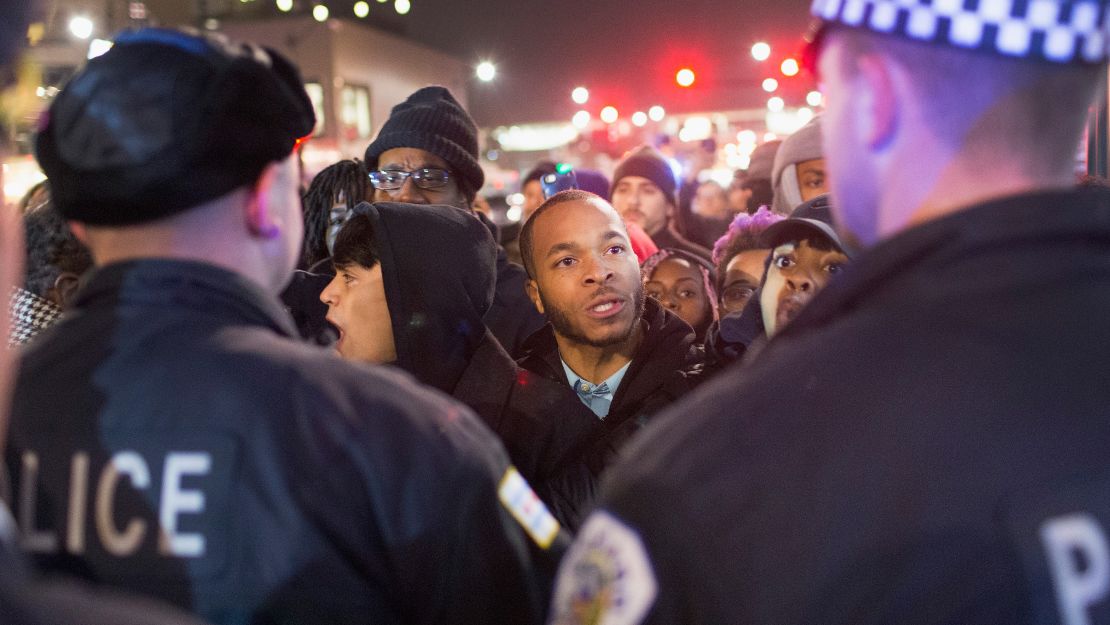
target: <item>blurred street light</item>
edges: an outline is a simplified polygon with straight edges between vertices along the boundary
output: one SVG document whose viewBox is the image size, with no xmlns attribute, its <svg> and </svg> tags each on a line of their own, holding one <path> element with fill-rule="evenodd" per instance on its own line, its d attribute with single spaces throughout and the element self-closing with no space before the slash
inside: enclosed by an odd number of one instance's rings
<svg viewBox="0 0 1110 625">
<path fill-rule="evenodd" d="M 359 18 L 363 18 L 367 17 L 370 11 L 370 6 L 365 0 L 361 0 L 355 3 L 353 9 L 355 15 Z"/>
<path fill-rule="evenodd" d="M 665 112 L 664 107 L 657 105 L 651 107 L 648 111 L 648 116 L 652 121 L 659 122 L 663 120 L 665 116 Z"/>
<path fill-rule="evenodd" d="M 74 16 L 70 21 L 68 26 L 71 34 L 80 39 L 89 39 L 93 33 L 94 25 L 92 21 L 87 16 Z"/>
<path fill-rule="evenodd" d="M 612 106 L 605 106 L 600 112 L 600 118 L 604 123 L 609 124 L 615 123 L 619 118 L 618 110 Z"/>
<path fill-rule="evenodd" d="M 312 15 L 314 19 L 318 22 L 324 22 L 328 19 L 329 15 L 329 10 L 326 6 L 321 4 L 318 4 L 313 7 L 312 11 Z"/>
<path fill-rule="evenodd" d="M 576 112 L 572 118 L 572 124 L 579 129 L 583 129 L 589 124 L 591 117 L 589 111 L 581 110 Z"/>
<path fill-rule="evenodd" d="M 793 58 L 787 58 L 782 63 L 780 67 L 783 74 L 788 77 L 796 76 L 800 70 L 800 66 L 797 60 Z"/>
<path fill-rule="evenodd" d="M 571 95 L 572 101 L 580 105 L 588 102 L 590 93 L 587 88 L 580 86 L 573 89 Z"/>
<path fill-rule="evenodd" d="M 785 101 L 780 97 L 775 96 L 769 99 L 767 103 L 767 108 L 772 112 L 779 112 L 783 110 L 785 106 Z"/>
<path fill-rule="evenodd" d="M 395 10 L 398 14 L 403 15 L 407 14 L 411 9 L 411 4 L 410 0 L 395 0 L 394 6 Z"/>
<path fill-rule="evenodd" d="M 488 61 L 483 61 L 476 67 L 476 74 L 479 80 L 483 82 L 491 82 L 496 76 L 496 68 L 494 64 Z"/>
<path fill-rule="evenodd" d="M 762 82 L 762 87 L 765 92 L 772 93 L 778 89 L 779 84 L 777 80 L 773 78 L 767 78 Z"/>
<path fill-rule="evenodd" d="M 772 51 L 770 45 L 764 42 L 759 42 L 754 44 L 751 50 L 752 57 L 757 61 L 766 61 L 770 56 Z"/>
<path fill-rule="evenodd" d="M 648 117 L 647 114 L 641 111 L 636 111 L 631 117 L 632 124 L 638 127 L 642 127 L 646 125 L 648 121 Z"/>
<path fill-rule="evenodd" d="M 689 68 L 683 68 L 678 70 L 675 76 L 675 83 L 681 87 L 687 88 L 692 86 L 696 80 L 696 76 L 693 70 Z"/>
<path fill-rule="evenodd" d="M 293 0 L 276 0 L 276 7 L 282 12 L 288 12 L 292 11 L 293 7 Z"/>
<path fill-rule="evenodd" d="M 823 95 L 818 91 L 812 91 L 807 94 L 806 99 L 807 104 L 814 107 L 821 106 L 823 103 Z"/>
</svg>

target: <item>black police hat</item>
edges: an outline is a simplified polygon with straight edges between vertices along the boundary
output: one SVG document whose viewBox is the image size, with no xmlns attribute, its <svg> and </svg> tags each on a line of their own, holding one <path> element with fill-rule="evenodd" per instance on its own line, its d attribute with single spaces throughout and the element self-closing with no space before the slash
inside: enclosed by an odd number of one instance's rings
<svg viewBox="0 0 1110 625">
<path fill-rule="evenodd" d="M 288 158 L 300 139 L 311 133 L 316 119 L 296 66 L 275 52 L 249 44 L 235 44 L 217 35 L 166 29 L 143 29 L 120 34 L 109 52 L 93 60 L 67 84 L 44 116 L 36 140 L 36 157 L 51 182 L 53 202 L 64 217 L 95 225 L 125 225 L 142 223 L 173 215 L 254 182 L 268 163 Z"/>
</svg>

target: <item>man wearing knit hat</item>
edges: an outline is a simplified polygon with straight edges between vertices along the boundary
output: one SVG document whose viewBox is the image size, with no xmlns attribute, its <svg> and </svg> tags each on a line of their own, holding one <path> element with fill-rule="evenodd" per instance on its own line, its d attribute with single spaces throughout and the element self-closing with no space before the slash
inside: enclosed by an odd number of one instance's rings
<svg viewBox="0 0 1110 625">
<path fill-rule="evenodd" d="M 91 250 L 97 266 L 66 317 L 24 354 L 16 388 L 7 458 L 23 545 L 47 568 L 174 602 L 216 623 L 455 622 L 535 622 L 543 607 L 533 553 L 542 554 L 553 528 L 522 527 L 510 502 L 532 496 L 498 442 L 468 409 L 390 372 L 347 364 L 324 350 L 295 341 L 292 321 L 276 299 L 298 260 L 302 231 L 296 146 L 314 127 L 312 107 L 295 66 L 272 50 L 185 31 L 147 28 L 118 35 L 110 52 L 90 61 L 54 100 L 36 138 L 37 158 L 51 181 L 54 204 Z"/>
<path fill-rule="evenodd" d="M 644 229 L 660 249 L 679 249 L 709 260 L 712 254 L 708 249 L 688 240 L 675 230 L 673 221 L 677 205 L 677 182 L 674 172 L 664 156 L 649 146 L 643 146 L 633 151 L 618 164 L 614 173 L 611 189 L 611 203 L 626 223 L 634 223 Z"/>
<path fill-rule="evenodd" d="M 560 571 L 554 623 L 581 622 L 577 614 L 620 623 L 1099 624 L 1110 622 L 1109 388 L 1104 377 L 1110 366 L 1110 241 L 1110 190 L 1075 188 L 1075 156 L 1096 92 L 1104 96 L 1110 39 L 1110 3 L 1106 0 L 815 0 L 812 11 L 821 21 L 813 45 L 828 104 L 822 125 L 837 224 L 862 253 L 746 366 L 726 372 L 660 419 L 626 451 L 627 464 L 612 468 L 595 515 L 586 521 Z"/>
<path fill-rule="evenodd" d="M 784 140 L 775 154 L 771 177 L 774 195 L 772 210 L 780 214 L 789 215 L 800 204 L 828 192 L 827 180 L 821 134 L 821 116 L 816 116 L 807 124 Z"/>
<path fill-rule="evenodd" d="M 472 204 L 485 179 L 479 161 L 477 127 L 470 116 L 445 87 L 430 86 L 418 90 L 394 108 L 378 135 L 365 151 L 365 162 L 375 189 L 375 200 L 417 204 L 444 204 L 472 211 Z M 509 354 L 515 354 L 525 339 L 546 322 L 532 306 L 525 293 L 526 276 L 523 268 L 509 261 L 505 249 L 501 247 L 498 258 L 495 300 L 484 321 Z M 496 227 L 487 219 L 482 220 L 496 236 Z"/>
</svg>

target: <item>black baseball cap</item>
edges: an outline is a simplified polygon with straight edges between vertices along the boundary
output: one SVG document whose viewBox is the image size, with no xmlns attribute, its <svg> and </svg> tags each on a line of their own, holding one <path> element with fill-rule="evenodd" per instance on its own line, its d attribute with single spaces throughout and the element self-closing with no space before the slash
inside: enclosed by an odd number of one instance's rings
<svg viewBox="0 0 1110 625">
<path fill-rule="evenodd" d="M 774 248 L 788 242 L 809 239 L 816 237 L 827 240 L 839 251 L 851 257 L 851 252 L 846 248 L 836 230 L 830 207 L 829 194 L 823 194 L 800 205 L 792 212 L 790 217 L 771 225 L 760 236 L 760 244 L 765 247 Z"/>
</svg>

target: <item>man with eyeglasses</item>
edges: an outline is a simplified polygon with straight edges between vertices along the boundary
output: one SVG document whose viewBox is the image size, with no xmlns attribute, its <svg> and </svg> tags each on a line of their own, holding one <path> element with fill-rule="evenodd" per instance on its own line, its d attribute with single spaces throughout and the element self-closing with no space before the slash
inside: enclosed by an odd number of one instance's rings
<svg viewBox="0 0 1110 625">
<path fill-rule="evenodd" d="M 470 116 L 446 88 L 439 86 L 421 88 L 394 108 L 379 134 L 366 150 L 365 163 L 375 189 L 374 200 L 415 204 L 435 204 L 453 206 L 473 212 L 472 204 L 485 179 L 479 162 L 477 128 Z M 498 252 L 495 302 L 485 316 L 485 322 L 497 339 L 510 354 L 516 355 L 523 341 L 546 322 L 532 306 L 525 292 L 526 275 L 522 267 L 510 262 L 503 247 Z M 479 217 L 494 234 L 497 228 L 487 219 Z"/>
<path fill-rule="evenodd" d="M 1110 39 L 1110 1 L 1097 0 L 814 0 L 811 13 L 820 20 L 813 48 L 827 103 L 821 127 L 836 220 L 846 245 L 864 251 L 770 341 L 751 367 L 729 368 L 644 432 L 609 474 L 596 512 L 586 521 L 560 571 L 553 622 L 850 624 L 1110 624 L 1110 385 L 1110 270 L 1110 191 L 1076 188 L 1076 155 L 1096 93 L 1105 98 Z"/>
</svg>

